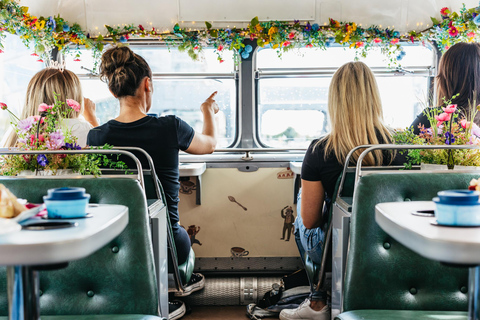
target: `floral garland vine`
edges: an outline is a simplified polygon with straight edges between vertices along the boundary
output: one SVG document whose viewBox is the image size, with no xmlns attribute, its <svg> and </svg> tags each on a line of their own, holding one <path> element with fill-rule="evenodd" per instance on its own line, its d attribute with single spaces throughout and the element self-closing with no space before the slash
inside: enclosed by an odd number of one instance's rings
<svg viewBox="0 0 480 320">
<path fill-rule="evenodd" d="M 467 10 L 464 4 L 459 14 L 446 8 L 441 8 L 442 21 L 432 18 L 433 26 L 420 32 L 412 31 L 403 34 L 393 29 L 374 27 L 363 28 L 354 22 L 341 22 L 331 19 L 328 25 L 320 26 L 316 23 L 302 23 L 297 20 L 293 22 L 274 21 L 260 22 L 256 17 L 252 19 L 247 28 L 236 28 L 214 29 L 209 22 L 205 22 L 206 28 L 200 30 L 182 29 L 177 23 L 171 32 L 163 32 L 153 27 L 149 30 L 140 25 L 136 26 L 132 24 L 120 27 L 105 26 L 109 34 L 92 37 L 77 24 L 71 24 L 59 16 L 53 17 L 37 17 L 28 13 L 28 8 L 21 6 L 14 0 L 0 0 L 0 54 L 3 50 L 2 41 L 6 32 L 19 35 L 27 46 L 33 43 L 34 55 L 46 56 L 55 48 L 64 52 L 70 49 L 69 44 L 75 44 L 77 49 L 81 46 L 92 50 L 95 57 L 99 57 L 106 42 L 127 43 L 131 37 L 146 37 L 161 40 L 169 46 L 177 47 L 181 51 L 186 51 L 192 59 L 199 60 L 204 47 L 213 46 L 216 50 L 219 62 L 223 62 L 222 54 L 224 50 L 233 50 L 236 62 L 240 57 L 247 59 L 253 50 L 252 46 L 244 43 L 244 39 L 249 39 L 262 48 L 269 47 L 276 49 L 279 56 L 284 52 L 295 48 L 310 47 L 325 49 L 335 43 L 357 50 L 357 56 L 366 57 L 370 49 L 377 47 L 388 57 L 390 64 L 395 66 L 405 54 L 400 45 L 401 41 L 419 42 L 434 41 L 442 52 L 457 42 L 479 42 L 480 6 Z M 80 55 L 77 51 L 75 60 L 79 60 Z"/>
</svg>

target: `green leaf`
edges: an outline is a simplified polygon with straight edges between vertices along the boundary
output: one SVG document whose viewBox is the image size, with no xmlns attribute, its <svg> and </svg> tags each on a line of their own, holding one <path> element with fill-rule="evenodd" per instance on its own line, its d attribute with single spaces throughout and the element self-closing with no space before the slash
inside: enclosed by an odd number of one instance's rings
<svg viewBox="0 0 480 320">
<path fill-rule="evenodd" d="M 438 21 L 439 20 L 433 17 L 431 17 L 431 22 L 432 20 L 433 25 L 437 25 L 441 23 Z"/>
<path fill-rule="evenodd" d="M 250 24 L 251 26 L 255 26 L 259 24 L 259 22 L 258 17 L 254 17 L 251 21 Z"/>
<path fill-rule="evenodd" d="M 217 30 L 213 29 L 215 30 L 211 30 L 210 35 L 215 38 L 219 35 L 218 34 Z"/>
<path fill-rule="evenodd" d="M 206 21 L 205 24 L 207 28 L 207 30 L 210 30 L 212 26 L 212 24 Z"/>
</svg>

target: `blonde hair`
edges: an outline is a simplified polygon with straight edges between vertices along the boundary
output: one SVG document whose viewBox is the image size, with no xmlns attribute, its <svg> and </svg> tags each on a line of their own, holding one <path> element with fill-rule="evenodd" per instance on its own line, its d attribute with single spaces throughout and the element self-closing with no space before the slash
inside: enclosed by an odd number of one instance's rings
<svg viewBox="0 0 480 320">
<path fill-rule="evenodd" d="M 383 114 L 381 101 L 375 77 L 367 65 L 362 62 L 349 62 L 340 67 L 334 74 L 329 88 L 328 107 L 331 125 L 331 133 L 319 141 L 315 147 L 321 143 L 325 142 L 325 157 L 333 152 L 336 158 L 340 163 L 344 164 L 346 156 L 350 150 L 359 145 L 386 143 L 391 142 L 391 133 L 383 123 Z M 381 165 L 383 161 L 382 151 L 378 150 L 365 156 L 363 163 L 367 165 Z M 362 150 L 359 150 L 353 154 L 353 159 L 356 163 Z"/>
<path fill-rule="evenodd" d="M 78 102 L 82 105 L 82 110 L 77 112 L 64 105 L 65 107 L 69 109 L 67 114 L 71 118 L 77 118 L 83 109 L 83 98 L 81 84 L 79 79 L 73 72 L 66 69 L 62 70 L 55 68 L 46 68 L 35 74 L 28 84 L 25 103 L 19 118 L 24 119 L 30 116 L 39 115 L 38 106 L 42 103 L 53 106 L 55 94 L 57 95 L 59 100 L 64 102 L 68 99 L 72 99 Z M 15 132 L 12 132 L 5 143 L 6 148 L 15 146 L 17 138 Z"/>
</svg>

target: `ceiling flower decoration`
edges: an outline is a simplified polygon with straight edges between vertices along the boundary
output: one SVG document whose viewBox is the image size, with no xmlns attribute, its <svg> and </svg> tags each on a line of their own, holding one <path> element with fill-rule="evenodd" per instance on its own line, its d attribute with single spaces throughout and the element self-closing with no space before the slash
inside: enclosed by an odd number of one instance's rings
<svg viewBox="0 0 480 320">
<path fill-rule="evenodd" d="M 325 49 L 333 44 L 337 44 L 356 50 L 357 57 L 365 57 L 372 48 L 379 47 L 389 60 L 391 66 L 396 66 L 405 54 L 401 47 L 401 42 L 417 42 L 434 41 L 442 52 L 457 42 L 472 42 L 479 41 L 480 7 L 470 9 L 462 8 L 458 14 L 445 7 L 440 10 L 441 20 L 432 17 L 433 26 L 420 32 L 410 31 L 402 34 L 397 30 L 375 26 L 364 28 L 353 22 L 342 22 L 332 19 L 326 25 L 310 24 L 310 22 L 260 21 L 255 16 L 246 28 L 213 28 L 209 22 L 205 22 L 205 28 L 194 30 L 183 28 L 177 23 L 171 31 L 163 32 L 153 27 L 149 29 L 142 26 L 133 24 L 115 27 L 106 25 L 107 34 L 93 37 L 76 23 L 72 24 L 59 16 L 37 17 L 28 12 L 28 8 L 21 6 L 14 0 L 0 0 L 0 54 L 4 49 L 1 42 L 6 33 L 16 34 L 39 55 L 39 60 L 53 49 L 57 48 L 62 51 L 71 51 L 81 47 L 92 49 L 94 56 L 99 56 L 105 44 L 111 42 L 121 45 L 133 38 L 151 38 L 160 40 L 170 47 L 176 47 L 181 51 L 185 51 L 192 59 L 197 60 L 201 58 L 203 47 L 212 46 L 216 49 L 219 62 L 223 62 L 222 53 L 226 50 L 233 50 L 236 61 L 240 61 L 240 57 L 247 60 L 253 49 L 250 44 L 245 44 L 244 40 L 248 39 L 262 48 L 268 47 L 276 50 L 279 56 L 284 52 L 295 48 L 310 47 Z M 79 59 L 78 52 L 75 59 Z"/>
</svg>

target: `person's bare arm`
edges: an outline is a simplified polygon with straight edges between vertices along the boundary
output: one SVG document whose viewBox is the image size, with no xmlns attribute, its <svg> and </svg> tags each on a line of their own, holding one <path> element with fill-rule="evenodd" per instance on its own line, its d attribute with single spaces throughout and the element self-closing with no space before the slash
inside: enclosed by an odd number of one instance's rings
<svg viewBox="0 0 480 320">
<path fill-rule="evenodd" d="M 87 98 L 84 98 L 84 104 L 83 115 L 86 121 L 90 123 L 93 127 L 97 127 L 100 125 L 99 124 L 96 117 L 96 107 L 95 103 L 91 100 Z"/>
<path fill-rule="evenodd" d="M 217 93 L 218 92 L 214 92 L 211 96 L 207 98 L 200 108 L 203 114 L 203 119 L 204 123 L 202 133 L 195 132 L 194 136 L 190 145 L 185 151 L 192 154 L 204 154 L 211 153 L 215 150 L 216 144 L 216 131 L 214 119 L 214 115 L 219 111 L 219 109 L 214 99 Z"/>
<path fill-rule="evenodd" d="M 304 226 L 308 229 L 316 228 L 322 225 L 322 212 L 324 201 L 324 189 L 321 181 L 308 181 L 302 179 L 301 198 L 301 215 L 303 222 Z"/>
</svg>

